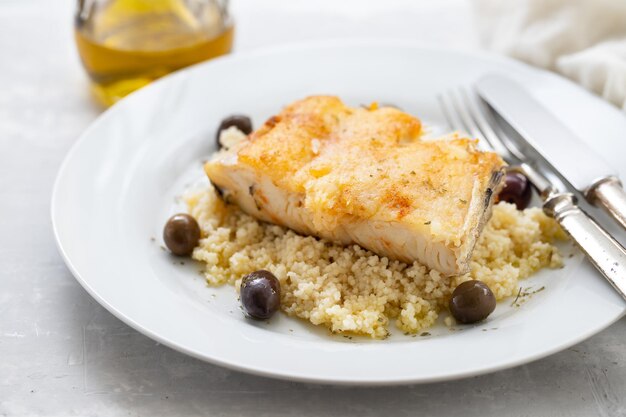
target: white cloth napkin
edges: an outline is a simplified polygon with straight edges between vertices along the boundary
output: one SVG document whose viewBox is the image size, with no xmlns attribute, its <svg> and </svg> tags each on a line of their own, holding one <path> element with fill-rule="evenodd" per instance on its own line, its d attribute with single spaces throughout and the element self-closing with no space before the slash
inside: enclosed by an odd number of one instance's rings
<svg viewBox="0 0 626 417">
<path fill-rule="evenodd" d="M 483 44 L 490 49 L 536 65 L 556 71 L 570 78 L 603 97 L 626 111 L 626 0 L 474 0 L 473 6 L 479 35 Z"/>
</svg>

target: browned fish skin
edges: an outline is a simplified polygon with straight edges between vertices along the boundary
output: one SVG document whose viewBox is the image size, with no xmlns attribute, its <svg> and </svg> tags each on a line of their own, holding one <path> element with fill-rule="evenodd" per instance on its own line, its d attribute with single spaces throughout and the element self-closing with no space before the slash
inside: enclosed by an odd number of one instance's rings
<svg viewBox="0 0 626 417">
<path fill-rule="evenodd" d="M 474 140 L 457 137 L 447 140 L 421 140 L 422 128 L 419 119 L 394 108 L 352 108 L 345 105 L 336 97 L 314 96 L 293 103 L 234 148 L 219 153 L 205 165 L 206 172 L 212 182 L 228 193 L 230 198 L 245 211 L 263 220 L 289 227 L 301 233 L 314 235 L 348 244 L 354 242 L 381 255 L 407 262 L 419 261 L 446 274 L 459 274 L 467 270 L 475 241 L 490 213 L 492 194 L 499 188 L 504 162 L 495 154 L 476 151 Z"/>
</svg>

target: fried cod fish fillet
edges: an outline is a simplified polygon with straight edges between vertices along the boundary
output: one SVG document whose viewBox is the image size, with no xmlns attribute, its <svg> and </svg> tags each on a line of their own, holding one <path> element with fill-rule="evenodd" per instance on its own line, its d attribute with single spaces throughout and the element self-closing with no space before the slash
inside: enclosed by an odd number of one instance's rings
<svg viewBox="0 0 626 417">
<path fill-rule="evenodd" d="M 235 203 L 244 211 L 261 220 L 290 228 L 299 233 L 346 244 L 356 243 L 380 255 L 409 263 L 416 261 L 447 275 L 466 273 L 475 243 L 491 213 L 494 195 L 501 186 L 505 164 L 496 153 L 477 151 L 475 140 L 456 135 L 440 140 L 424 140 L 420 120 L 395 108 L 387 107 L 351 108 L 334 96 L 312 96 L 293 103 L 271 118 L 259 129 L 232 147 L 219 151 L 204 166 L 206 174 L 228 202 Z"/>
</svg>

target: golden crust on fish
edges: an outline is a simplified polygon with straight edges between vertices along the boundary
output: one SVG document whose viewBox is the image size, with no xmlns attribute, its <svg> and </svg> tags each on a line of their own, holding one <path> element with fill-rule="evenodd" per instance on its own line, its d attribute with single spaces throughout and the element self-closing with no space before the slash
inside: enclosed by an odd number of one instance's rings
<svg viewBox="0 0 626 417">
<path fill-rule="evenodd" d="M 220 152 L 204 166 L 211 181 L 226 192 L 245 211 L 261 219 L 292 228 L 301 233 L 310 234 L 346 243 L 357 243 L 381 255 L 408 262 L 416 260 L 447 274 L 466 272 L 475 241 L 490 213 L 491 197 L 500 185 L 503 162 L 497 154 L 477 151 L 474 140 L 457 137 L 447 140 L 422 140 L 422 126 L 418 119 L 397 109 L 388 107 L 350 108 L 335 97 L 313 96 L 293 103 L 232 149 Z"/>
</svg>

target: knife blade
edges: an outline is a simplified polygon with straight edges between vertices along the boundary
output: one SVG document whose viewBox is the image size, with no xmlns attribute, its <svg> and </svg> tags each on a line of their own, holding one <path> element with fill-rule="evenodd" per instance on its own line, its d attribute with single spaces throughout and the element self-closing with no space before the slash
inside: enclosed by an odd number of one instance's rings
<svg viewBox="0 0 626 417">
<path fill-rule="evenodd" d="M 573 132 L 564 125 L 535 99 L 518 83 L 504 76 L 495 74 L 484 76 L 478 80 L 475 86 L 478 93 L 492 108 L 500 116 L 513 128 L 526 143 L 530 146 L 576 189 L 581 192 L 590 203 L 604 207 L 626 230 L 626 194 L 618 178 L 616 170 Z"/>
</svg>

